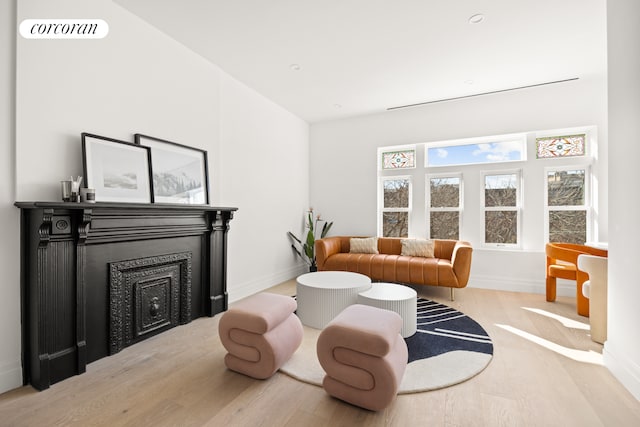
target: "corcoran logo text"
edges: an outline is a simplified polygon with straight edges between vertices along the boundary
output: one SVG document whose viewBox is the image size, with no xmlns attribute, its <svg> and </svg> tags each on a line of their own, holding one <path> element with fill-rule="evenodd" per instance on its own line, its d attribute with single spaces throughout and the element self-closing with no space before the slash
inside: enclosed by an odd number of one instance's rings
<svg viewBox="0 0 640 427">
<path fill-rule="evenodd" d="M 24 19 L 19 26 L 19 31 L 22 37 L 29 39 L 98 39 L 103 38 L 108 34 L 109 28 L 108 24 L 104 20 L 98 19 Z"/>
</svg>

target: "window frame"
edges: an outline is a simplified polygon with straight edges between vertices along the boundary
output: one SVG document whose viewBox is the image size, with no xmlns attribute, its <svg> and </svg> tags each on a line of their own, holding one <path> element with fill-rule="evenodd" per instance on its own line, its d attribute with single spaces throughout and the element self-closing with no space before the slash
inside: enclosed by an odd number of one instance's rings
<svg viewBox="0 0 640 427">
<path fill-rule="evenodd" d="M 426 144 L 425 152 L 424 165 L 425 169 L 438 168 L 454 168 L 476 166 L 506 164 L 516 162 L 528 162 L 528 142 L 526 133 L 516 133 L 503 135 L 469 138 L 445 141 L 433 142 Z M 443 165 L 429 165 L 429 150 L 432 149 L 471 145 L 476 145 L 498 143 L 506 143 L 508 142 L 518 142 L 520 146 L 522 158 L 513 160 L 497 160 L 484 162 L 460 163 L 454 163 Z"/>
<path fill-rule="evenodd" d="M 586 182 L 587 236 L 589 240 L 597 239 L 600 233 L 599 210 L 602 204 L 598 196 L 599 189 L 598 176 L 606 171 L 598 160 L 598 129 L 595 125 L 569 128 L 532 130 L 500 135 L 442 140 L 384 146 L 377 148 L 376 168 L 377 172 L 377 197 L 376 228 L 378 236 L 383 236 L 383 215 L 396 209 L 382 209 L 383 193 L 382 179 L 410 178 L 410 208 L 403 209 L 408 217 L 408 237 L 431 238 L 431 213 L 438 208 L 430 209 L 430 177 L 462 175 L 459 215 L 459 239 L 473 242 L 478 249 L 495 250 L 542 251 L 549 234 L 549 214 L 547 180 L 547 170 L 582 170 L 588 167 L 588 177 Z M 518 208 L 500 207 L 492 210 L 516 209 L 517 233 L 517 244 L 486 243 L 487 230 L 491 231 L 492 223 L 485 224 L 486 211 L 493 209 L 485 206 L 485 176 L 505 173 L 519 171 L 516 192 Z M 493 162 L 428 166 L 429 148 L 511 141 L 522 137 L 524 149 L 522 160 L 502 160 L 500 156 Z M 585 155 L 537 158 L 536 139 L 577 134 L 585 134 Z M 415 167 L 383 169 L 382 153 L 408 150 L 415 150 Z M 494 240 L 516 240 L 493 234 Z M 495 150 L 497 154 L 508 151 L 509 147 L 501 151 Z M 465 156 L 458 156 L 458 161 L 465 161 Z M 551 207 L 552 211 L 560 207 Z M 455 157 L 450 153 L 450 160 Z"/>
<path fill-rule="evenodd" d="M 383 148 L 379 150 L 379 170 L 382 172 L 395 172 L 405 170 L 409 170 L 416 169 L 418 164 L 418 154 L 416 146 L 400 146 L 398 147 L 389 147 Z M 384 166 L 384 154 L 395 154 L 404 152 L 408 152 L 412 151 L 414 156 L 413 166 L 406 167 L 386 168 Z"/>
<path fill-rule="evenodd" d="M 592 204 L 592 181 L 593 177 L 590 164 L 580 163 L 555 166 L 548 166 L 544 167 L 544 173 L 543 177 L 544 181 L 544 230 L 545 242 L 550 242 L 550 221 L 549 216 L 551 211 L 586 211 L 586 228 L 585 232 L 586 242 L 591 241 L 593 234 L 593 214 L 592 212 L 594 208 Z M 585 179 L 584 198 L 583 205 L 571 205 L 549 206 L 548 195 L 548 176 L 549 172 L 555 172 L 570 171 L 573 170 L 585 170 Z"/>
<path fill-rule="evenodd" d="M 407 226 L 407 237 L 411 235 L 411 216 L 413 205 L 413 176 L 407 175 L 386 174 L 379 177 L 378 192 L 379 207 L 378 212 L 378 236 L 384 236 L 384 214 L 387 213 L 406 212 L 408 217 Z M 399 180 L 407 180 L 409 188 L 408 191 L 408 207 L 404 208 L 388 208 L 384 206 L 384 181 Z"/>
<path fill-rule="evenodd" d="M 464 181 L 462 172 L 452 172 L 448 173 L 444 173 L 426 174 L 425 179 L 425 206 L 426 234 L 429 239 L 435 238 L 431 234 L 431 212 L 458 212 L 458 233 L 457 240 L 459 240 L 462 229 L 463 220 L 462 220 L 464 209 Z M 458 198 L 458 207 L 431 207 L 431 179 L 441 179 L 443 178 L 455 178 L 459 179 Z"/>
<path fill-rule="evenodd" d="M 481 184 L 480 189 L 481 193 L 480 198 L 480 225 L 482 242 L 482 246 L 486 248 L 497 249 L 522 249 L 522 219 L 523 201 L 522 197 L 523 179 L 523 171 L 521 167 L 516 169 L 487 169 L 480 171 L 480 180 Z M 517 224 L 516 227 L 516 243 L 492 243 L 486 241 L 486 211 L 515 211 Z M 486 186 L 486 177 L 495 175 L 516 175 L 516 206 L 497 206 L 487 207 L 485 194 Z"/>
<path fill-rule="evenodd" d="M 589 132 L 585 131 L 576 133 L 561 135 L 554 134 L 544 135 L 536 135 L 534 138 L 535 158 L 538 160 L 570 159 L 582 159 L 586 158 L 590 156 L 589 143 Z M 545 139 L 558 139 L 576 137 L 580 135 L 583 139 L 583 154 L 575 154 L 555 156 L 551 156 L 541 157 L 539 154 L 539 141 Z"/>
</svg>

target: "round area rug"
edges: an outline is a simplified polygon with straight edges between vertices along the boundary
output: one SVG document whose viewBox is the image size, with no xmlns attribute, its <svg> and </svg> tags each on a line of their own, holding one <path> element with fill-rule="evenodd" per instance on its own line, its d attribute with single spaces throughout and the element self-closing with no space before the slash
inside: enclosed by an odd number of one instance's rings
<svg viewBox="0 0 640 427">
<path fill-rule="evenodd" d="M 482 371 L 491 361 L 493 353 L 493 344 L 486 331 L 474 320 L 462 313 L 448 306 L 418 297 L 417 310 L 417 333 L 405 339 L 409 354 L 409 361 L 398 393 L 411 393 L 427 391 L 447 387 L 468 380 Z M 304 336 L 302 344 L 289 361 L 281 368 L 281 372 L 301 381 L 321 386 L 325 373 L 318 361 L 316 353 L 316 341 L 321 331 L 304 325 Z"/>
</svg>

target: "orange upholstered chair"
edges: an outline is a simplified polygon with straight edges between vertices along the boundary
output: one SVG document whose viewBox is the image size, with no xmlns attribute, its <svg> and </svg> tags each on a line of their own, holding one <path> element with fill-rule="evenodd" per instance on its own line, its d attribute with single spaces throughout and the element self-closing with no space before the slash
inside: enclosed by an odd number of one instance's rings
<svg viewBox="0 0 640 427">
<path fill-rule="evenodd" d="M 578 269 L 578 256 L 582 254 L 593 255 L 603 257 L 608 257 L 608 251 L 583 245 L 553 242 L 546 244 L 545 250 L 546 254 L 546 300 L 551 302 L 556 300 L 556 279 L 558 278 L 576 281 L 576 290 L 577 314 L 588 317 L 589 315 L 589 299 L 584 296 L 582 292 L 582 288 L 583 284 L 589 277 L 587 273 Z"/>
</svg>

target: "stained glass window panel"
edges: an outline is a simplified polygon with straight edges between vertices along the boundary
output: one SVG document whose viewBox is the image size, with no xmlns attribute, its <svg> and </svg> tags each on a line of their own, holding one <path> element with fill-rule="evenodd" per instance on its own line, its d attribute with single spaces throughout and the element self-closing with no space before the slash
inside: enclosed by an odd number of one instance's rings
<svg viewBox="0 0 640 427">
<path fill-rule="evenodd" d="M 585 134 L 580 135 L 576 135 L 552 137 L 538 138 L 536 140 L 537 158 L 556 158 L 560 157 L 585 156 Z"/>
<path fill-rule="evenodd" d="M 382 157 L 383 165 L 383 169 L 400 169 L 415 168 L 415 150 L 411 149 L 411 150 L 396 151 L 390 152 L 383 152 Z"/>
</svg>

